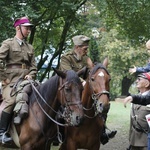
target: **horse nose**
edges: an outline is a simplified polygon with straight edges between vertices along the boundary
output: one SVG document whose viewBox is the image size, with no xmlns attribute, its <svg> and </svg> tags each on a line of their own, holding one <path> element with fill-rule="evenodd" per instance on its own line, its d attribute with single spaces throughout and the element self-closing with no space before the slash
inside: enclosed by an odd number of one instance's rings
<svg viewBox="0 0 150 150">
<path fill-rule="evenodd" d="M 103 103 L 101 101 L 97 106 L 97 111 L 100 113 L 104 112 L 103 111 Z"/>
</svg>

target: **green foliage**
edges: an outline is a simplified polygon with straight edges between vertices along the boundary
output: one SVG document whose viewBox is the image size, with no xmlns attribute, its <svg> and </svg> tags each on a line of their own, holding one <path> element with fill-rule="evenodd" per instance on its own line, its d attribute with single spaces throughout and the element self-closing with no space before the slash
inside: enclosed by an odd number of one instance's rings
<svg viewBox="0 0 150 150">
<path fill-rule="evenodd" d="M 149 17 L 150 9 L 149 11 L 150 2 L 147 0 L 135 0 L 131 1 L 117 0 L 74 0 L 76 1 L 68 0 L 16 0 L 1 0 L 0 3 L 1 7 L 0 12 L 0 24 L 1 28 L 0 37 L 0 43 L 7 38 L 14 36 L 15 32 L 13 27 L 13 23 L 15 19 L 24 15 L 29 17 L 31 21 L 35 26 L 32 31 L 29 42 L 33 44 L 35 51 L 36 56 L 41 55 L 41 58 L 38 64 L 38 69 L 39 71 L 46 60 L 49 62 L 48 66 L 45 70 L 41 72 L 40 77 L 40 82 L 50 73 L 52 64 L 55 58 L 58 58 L 58 63 L 62 53 L 69 50 L 72 46 L 71 41 L 72 36 L 79 34 L 83 34 L 91 37 L 91 43 L 89 49 L 89 54 L 93 61 L 97 61 L 102 60 L 107 56 L 109 57 L 109 70 L 112 76 L 111 87 L 113 95 L 119 95 L 121 92 L 121 83 L 125 76 L 126 77 L 131 78 L 128 73 L 128 68 L 134 65 L 141 66 L 145 64 L 148 57 L 145 48 L 145 42 L 149 37 L 150 24 L 149 23 Z M 52 53 L 52 57 L 49 61 L 44 54 L 46 49 L 51 55 Z M 94 34 L 93 31 L 97 31 L 97 35 Z M 58 65 L 59 68 L 59 62 Z"/>
<path fill-rule="evenodd" d="M 134 39 L 134 42 L 138 42 L 136 43 L 139 44 L 139 41 L 144 41 L 148 39 L 149 38 L 150 26 L 149 22 L 150 18 L 149 13 L 150 15 L 150 8 L 149 10 L 150 4 L 149 0 L 126 0 L 127 1 L 121 0 L 98 0 L 98 4 L 97 6 L 101 13 L 101 16 L 103 16 L 107 25 L 107 28 L 112 29 L 110 28 L 114 28 L 114 27 L 119 30 L 120 33 L 125 34 L 131 39 Z"/>
<path fill-rule="evenodd" d="M 115 95 L 119 95 L 117 94 L 121 93 L 121 82 L 123 78 L 127 76 L 129 78 L 133 77 L 131 76 L 130 76 L 128 71 L 130 66 L 131 68 L 133 65 L 138 66 L 142 66 L 146 64 L 147 63 L 148 55 L 145 50 L 145 43 L 143 43 L 140 47 L 136 47 L 132 45 L 129 41 L 129 40 L 122 36 L 116 31 L 118 30 L 110 30 L 110 32 L 102 32 L 100 44 L 100 49 L 103 50 L 101 54 L 101 58 L 102 57 L 108 56 L 109 60 L 109 70 L 111 74 L 112 81 L 111 82 L 111 86 L 112 94 Z"/>
<path fill-rule="evenodd" d="M 93 38 L 91 38 L 90 47 L 89 46 L 90 53 L 90 57 L 93 62 L 100 62 L 100 58 L 99 55 L 100 57 L 98 47 L 96 40 Z"/>
</svg>

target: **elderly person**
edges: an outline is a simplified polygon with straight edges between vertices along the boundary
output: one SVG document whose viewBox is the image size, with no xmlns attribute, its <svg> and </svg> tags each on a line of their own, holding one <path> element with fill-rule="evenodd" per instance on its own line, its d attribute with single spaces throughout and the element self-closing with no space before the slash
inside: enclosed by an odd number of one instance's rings
<svg viewBox="0 0 150 150">
<path fill-rule="evenodd" d="M 92 61 L 87 55 L 89 44 L 90 38 L 84 35 L 77 35 L 72 38 L 74 45 L 74 47 L 72 51 L 70 51 L 62 56 L 61 58 L 60 69 L 63 70 L 73 70 L 77 72 L 82 69 L 82 68 L 86 66 L 86 67 L 90 69 L 91 68 L 93 67 L 93 63 Z M 81 80 L 84 86 L 85 82 L 81 77 Z"/>
<path fill-rule="evenodd" d="M 149 127 L 145 117 L 146 115 L 150 114 L 150 107 L 146 104 L 150 104 L 150 73 L 142 73 L 140 74 L 139 74 L 137 79 L 136 82 L 137 89 L 139 90 L 139 94 L 127 96 L 124 100 L 124 105 L 126 108 L 126 103 L 129 102 L 133 103 L 132 104 L 131 115 L 131 119 L 130 134 L 129 139 L 131 150 L 147 150 L 147 148 L 150 149 L 150 145 L 146 143 L 149 143 L 147 139 L 147 135 L 149 130 Z"/>
<path fill-rule="evenodd" d="M 84 35 L 77 35 L 72 38 L 74 45 L 74 49 L 65 54 L 61 57 L 60 69 L 63 70 L 73 70 L 77 72 L 82 69 L 82 68 L 86 66 L 89 69 L 93 67 L 93 63 L 91 59 L 87 56 L 89 45 L 90 38 Z M 113 131 L 106 133 L 105 128 L 104 126 L 104 132 L 102 138 L 101 136 L 102 142 L 101 140 L 102 144 L 106 144 L 109 140 L 109 139 L 114 137 L 117 132 L 118 131 Z M 86 82 L 85 81 L 83 78 L 80 78 L 84 86 Z M 106 116 L 105 119 L 107 118 Z M 107 117 L 107 114 L 106 115 Z"/>
<path fill-rule="evenodd" d="M 37 72 L 36 63 L 35 64 L 34 54 L 34 50 L 33 48 L 26 40 L 31 31 L 33 24 L 32 25 L 27 17 L 23 17 L 18 19 L 14 22 L 14 27 L 16 31 L 16 34 L 14 38 L 10 38 L 4 41 L 3 42 L 0 48 L 0 80 L 2 83 L 2 92 L 4 107 L 2 111 L 0 123 L 0 141 L 6 142 L 10 142 L 12 140 L 6 132 L 8 128 L 8 126 L 11 121 L 11 119 L 16 101 L 16 95 L 14 94 L 11 95 L 13 87 L 15 85 L 19 78 L 26 79 L 34 79 Z M 24 105 L 19 105 L 21 110 L 22 108 L 24 112 L 21 113 L 27 113 L 28 109 L 27 107 L 26 100 L 22 103 Z"/>
<path fill-rule="evenodd" d="M 147 65 L 142 67 L 138 67 L 134 66 L 133 68 L 129 68 L 129 73 L 132 74 L 137 72 L 138 73 L 150 72 L 150 60 L 149 58 L 148 63 Z M 149 39 L 146 43 L 147 52 L 150 53 L 150 41 Z"/>
</svg>

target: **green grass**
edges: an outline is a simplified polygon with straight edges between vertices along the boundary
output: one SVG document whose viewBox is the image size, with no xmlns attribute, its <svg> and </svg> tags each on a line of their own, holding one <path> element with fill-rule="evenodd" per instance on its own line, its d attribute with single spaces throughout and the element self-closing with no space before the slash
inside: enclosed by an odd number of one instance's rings
<svg viewBox="0 0 150 150">
<path fill-rule="evenodd" d="M 108 115 L 107 124 L 109 124 L 113 126 L 117 126 L 118 121 L 119 122 L 122 122 L 122 126 L 126 127 L 127 126 L 129 125 L 130 111 L 130 103 L 129 105 L 128 103 L 126 108 L 124 107 L 122 102 L 113 102 L 115 101 L 111 102 L 110 110 L 109 111 Z"/>
</svg>

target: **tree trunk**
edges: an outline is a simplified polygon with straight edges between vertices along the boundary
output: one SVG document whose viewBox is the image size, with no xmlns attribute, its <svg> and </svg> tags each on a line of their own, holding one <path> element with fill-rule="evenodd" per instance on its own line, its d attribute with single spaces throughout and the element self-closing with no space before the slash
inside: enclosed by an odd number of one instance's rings
<svg viewBox="0 0 150 150">
<path fill-rule="evenodd" d="M 126 77 L 124 77 L 122 81 L 121 92 L 122 97 L 123 96 L 127 96 L 129 93 L 129 89 L 132 83 L 132 80 Z"/>
</svg>

